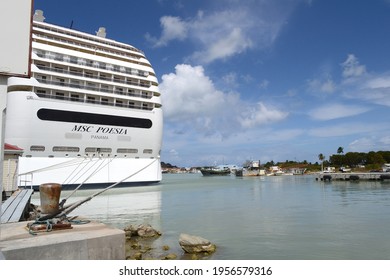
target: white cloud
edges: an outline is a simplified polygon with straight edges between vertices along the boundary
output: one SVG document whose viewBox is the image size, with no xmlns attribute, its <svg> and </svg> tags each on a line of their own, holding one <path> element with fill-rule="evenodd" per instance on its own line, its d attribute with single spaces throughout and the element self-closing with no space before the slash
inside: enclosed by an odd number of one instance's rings
<svg viewBox="0 0 390 280">
<path fill-rule="evenodd" d="M 264 80 L 263 79 L 259 85 L 259 88 L 262 89 L 267 89 L 269 85 L 269 81 L 265 79 Z"/>
<path fill-rule="evenodd" d="M 205 116 L 212 114 L 222 108 L 224 97 L 223 93 L 215 89 L 213 82 L 206 76 L 205 76 L 203 67 L 199 66 L 193 67 L 189 65 L 182 64 L 175 67 L 176 73 L 166 74 L 162 76 L 162 82 L 160 85 L 160 89 L 163 93 L 163 104 L 164 116 L 169 119 L 182 121 L 187 119 L 191 120 L 198 115 Z"/>
<path fill-rule="evenodd" d="M 364 113 L 370 110 L 369 109 L 369 108 L 361 106 L 352 105 L 334 104 L 327 104 L 309 111 L 309 115 L 314 119 L 319 120 L 329 120 L 347 117 L 354 116 Z"/>
<path fill-rule="evenodd" d="M 159 39 L 153 37 L 148 33 L 145 35 L 147 40 L 152 43 L 154 47 L 167 46 L 170 41 L 175 40 L 183 40 L 187 37 L 188 27 L 186 22 L 182 21 L 179 17 L 168 16 L 164 16 L 160 18 L 160 24 L 162 28 L 162 33 Z"/>
<path fill-rule="evenodd" d="M 257 107 L 253 107 L 249 110 L 245 112 L 243 112 L 241 118 L 240 116 L 240 121 L 241 125 L 245 128 L 251 128 L 260 125 L 266 124 L 272 122 L 279 121 L 285 118 L 288 114 L 279 110 L 268 108 L 262 103 L 260 101 L 257 105 Z"/>
<path fill-rule="evenodd" d="M 183 64 L 175 66 L 176 72 L 164 75 L 160 84 L 160 89 L 163 93 L 163 108 L 165 121 L 172 125 L 178 126 L 180 131 L 184 130 L 189 131 L 195 130 L 204 135 L 210 135 L 214 134 L 224 138 L 234 134 L 239 133 L 247 129 L 280 121 L 286 117 L 287 113 L 268 106 L 263 102 L 259 102 L 256 104 L 248 103 L 240 99 L 240 95 L 236 93 L 226 93 L 217 89 L 211 79 L 205 75 L 203 67 Z"/>
<path fill-rule="evenodd" d="M 385 106 L 390 106 L 390 73 L 384 73 L 379 75 L 377 74 L 368 74 L 358 78 L 352 79 L 354 80 L 348 79 L 343 85 L 343 97 L 350 99 L 358 100 L 362 100 L 365 102 Z"/>
<path fill-rule="evenodd" d="M 386 135 L 387 136 L 379 136 L 363 137 L 355 140 L 349 144 L 349 149 L 350 151 L 363 152 L 367 152 L 375 150 L 389 150 L 390 148 L 390 136 Z"/>
<path fill-rule="evenodd" d="M 244 52 L 250 48 L 265 49 L 272 45 L 279 34 L 281 29 L 297 1 L 283 1 L 277 2 L 251 1 L 249 5 L 244 5 L 239 1 L 226 1 L 223 6 L 218 6 L 218 10 L 197 11 L 193 18 L 182 19 L 178 17 L 168 16 L 162 17 L 160 21 L 162 30 L 160 37 L 156 38 L 148 34 L 145 37 L 157 47 L 167 46 L 171 41 L 178 40 L 189 39 L 194 43 L 193 45 L 196 49 L 188 57 L 188 62 L 206 63 L 210 63 L 216 60 L 222 60 Z"/>
<path fill-rule="evenodd" d="M 314 92 L 327 93 L 332 93 L 335 91 L 336 87 L 336 86 L 332 79 L 328 78 L 327 78 L 323 80 L 321 79 L 313 79 L 308 81 L 308 83 L 310 91 Z"/>
<path fill-rule="evenodd" d="M 361 76 L 366 73 L 366 69 L 364 65 L 360 65 L 360 64 L 357 58 L 354 54 L 349 54 L 347 58 L 341 65 L 343 68 L 343 77 L 348 78 L 353 77 L 357 77 Z"/>
<path fill-rule="evenodd" d="M 240 28 L 233 28 L 227 35 L 223 37 L 217 38 L 210 43 L 207 48 L 202 51 L 196 52 L 191 56 L 191 61 L 198 61 L 202 63 L 209 63 L 215 60 L 228 58 L 233 55 L 238 54 L 244 51 L 252 46 L 252 42 L 243 32 Z"/>
</svg>

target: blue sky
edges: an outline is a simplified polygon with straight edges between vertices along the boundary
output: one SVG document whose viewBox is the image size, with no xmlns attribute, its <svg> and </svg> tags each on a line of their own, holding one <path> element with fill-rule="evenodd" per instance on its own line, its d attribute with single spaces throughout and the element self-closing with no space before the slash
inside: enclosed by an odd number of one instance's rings
<svg viewBox="0 0 390 280">
<path fill-rule="evenodd" d="M 191 1 L 179 0 L 83 1 L 75 0 L 59 1 L 35 0 L 34 9 L 43 9 L 46 22 L 69 27 L 72 22 L 74 29 L 94 34 L 101 25 L 106 28 L 108 38 L 130 44 L 143 50 L 155 69 L 163 96 L 164 126 L 162 161 L 181 166 L 193 166 L 219 164 L 243 164 L 246 160 L 277 161 L 294 160 L 316 162 L 320 153 L 328 157 L 337 153 L 338 147 L 343 147 L 345 152 L 366 152 L 390 149 L 390 0 L 203 0 Z"/>
</svg>

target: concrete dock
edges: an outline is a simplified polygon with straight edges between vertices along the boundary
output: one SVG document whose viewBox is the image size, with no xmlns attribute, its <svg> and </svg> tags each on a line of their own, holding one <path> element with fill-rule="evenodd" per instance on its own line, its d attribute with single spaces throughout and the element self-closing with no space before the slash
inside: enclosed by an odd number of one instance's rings
<svg viewBox="0 0 390 280">
<path fill-rule="evenodd" d="M 319 181 L 330 181 L 334 180 L 341 181 L 358 181 L 362 180 L 367 181 L 389 181 L 390 183 L 390 173 L 388 172 L 377 172 L 357 173 L 353 172 L 343 173 L 329 173 L 321 172 L 323 173 L 318 173 L 316 176 L 316 180 Z"/>
<path fill-rule="evenodd" d="M 27 227 L 27 222 L 9 223 L 0 225 L 0 251 L 6 260 L 125 260 L 125 231 L 118 229 L 109 227 L 101 223 L 91 221 L 85 224 L 74 224 L 71 229 L 54 230 L 49 232 L 40 231 L 35 235 L 30 234 Z"/>
</svg>

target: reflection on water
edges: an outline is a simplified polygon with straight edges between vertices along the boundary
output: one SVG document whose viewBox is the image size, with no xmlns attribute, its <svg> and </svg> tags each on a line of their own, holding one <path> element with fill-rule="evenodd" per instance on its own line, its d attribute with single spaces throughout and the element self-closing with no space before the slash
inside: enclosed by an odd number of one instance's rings
<svg viewBox="0 0 390 280">
<path fill-rule="evenodd" d="M 129 224 L 149 223 L 164 234 L 157 240 L 155 246 L 168 245 L 179 255 L 181 251 L 178 244 L 179 233 L 185 233 L 202 236 L 216 244 L 218 248 L 211 258 L 216 259 L 390 259 L 390 183 L 382 182 L 317 182 L 313 176 L 275 176 L 271 177 L 239 178 L 232 176 L 204 177 L 199 174 L 164 174 L 163 182 L 157 186 L 114 189 L 94 198 L 89 202 L 74 211 L 70 215 L 80 215 L 121 228 Z M 80 191 L 68 202 L 77 201 L 92 194 L 94 191 Z M 39 194 L 34 194 L 34 199 L 39 201 Z"/>
<path fill-rule="evenodd" d="M 99 221 L 122 229 L 130 224 L 148 223 L 155 225 L 158 229 L 160 226 L 161 197 L 160 186 L 152 186 L 148 187 L 140 187 L 111 189 L 95 197 L 74 210 L 67 216 L 81 216 L 86 217 L 91 220 Z M 66 205 L 79 201 L 94 194 L 97 190 L 79 190 L 67 200 Z M 32 203 L 40 204 L 39 193 L 35 193 L 32 199 Z M 71 193 L 71 191 L 63 191 L 61 194 L 61 199 L 67 198 Z"/>
</svg>

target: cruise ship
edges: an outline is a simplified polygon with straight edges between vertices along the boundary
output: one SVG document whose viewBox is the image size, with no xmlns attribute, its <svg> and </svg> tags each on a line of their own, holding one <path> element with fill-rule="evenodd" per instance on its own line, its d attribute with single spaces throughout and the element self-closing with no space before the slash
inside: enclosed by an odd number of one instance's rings
<svg viewBox="0 0 390 280">
<path fill-rule="evenodd" d="M 13 77 L 8 78 L 5 135 L 5 142 L 23 149 L 23 153 L 18 162 L 18 185 L 24 187 L 32 187 L 36 189 L 43 183 L 60 183 L 63 189 L 86 188 L 100 188 L 115 184 L 119 186 L 142 185 L 160 182 L 162 177 L 160 155 L 162 142 L 163 120 L 161 97 L 155 72 L 143 52 L 133 46 L 106 38 L 106 29 L 101 27 L 94 35 L 46 23 L 42 11 L 37 10 L 33 16 L 31 36 L 31 78 Z"/>
</svg>

